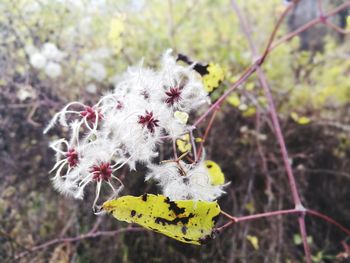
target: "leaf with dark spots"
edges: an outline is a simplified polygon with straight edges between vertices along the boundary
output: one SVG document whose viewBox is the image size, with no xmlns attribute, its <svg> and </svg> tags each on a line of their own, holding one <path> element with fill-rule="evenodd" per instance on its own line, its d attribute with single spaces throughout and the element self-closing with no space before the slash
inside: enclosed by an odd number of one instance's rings
<svg viewBox="0 0 350 263">
<path fill-rule="evenodd" d="M 172 225 L 176 225 L 180 223 L 186 225 L 184 224 L 188 224 L 189 220 L 195 216 L 191 213 L 188 217 L 177 217 L 172 220 L 168 220 L 164 218 L 158 217 L 155 219 L 155 223 L 157 224 L 161 224 L 160 223 L 164 225 L 167 224 Z"/>
<path fill-rule="evenodd" d="M 147 200 L 147 194 L 143 194 L 145 195 L 142 195 L 142 199 L 145 203 Z"/>
<path fill-rule="evenodd" d="M 145 194 L 139 197 L 131 196 L 124 196 L 117 199 L 108 201 L 103 204 L 103 209 L 108 212 L 111 212 L 115 218 L 119 220 L 138 224 L 153 231 L 161 233 L 182 242 L 199 245 L 211 239 L 215 236 L 214 230 L 215 222 L 220 212 L 220 208 L 216 202 L 212 202 L 188 200 L 180 200 L 172 201 L 168 198 L 161 195 Z"/>
<path fill-rule="evenodd" d="M 171 200 L 167 197 L 164 201 L 165 203 L 169 204 L 169 209 L 175 213 L 175 215 L 179 215 L 184 213 L 185 211 L 185 209 L 183 208 L 179 208 L 175 202 L 173 201 L 169 201 Z"/>
<path fill-rule="evenodd" d="M 181 229 L 182 233 L 185 235 L 186 235 L 187 229 L 187 227 L 183 226 Z"/>
</svg>

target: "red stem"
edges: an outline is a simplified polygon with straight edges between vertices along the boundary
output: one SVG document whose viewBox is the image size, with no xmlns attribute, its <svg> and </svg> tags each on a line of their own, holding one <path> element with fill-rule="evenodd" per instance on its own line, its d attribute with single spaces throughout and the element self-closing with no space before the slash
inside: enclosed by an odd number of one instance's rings
<svg viewBox="0 0 350 263">
<path fill-rule="evenodd" d="M 241 222 L 250 221 L 263 218 L 267 218 L 275 216 L 283 215 L 298 214 L 302 217 L 304 217 L 306 213 L 307 214 L 316 217 L 318 217 L 323 220 L 333 225 L 342 231 L 350 237 L 350 229 L 347 228 L 342 225 L 330 217 L 326 215 L 316 211 L 307 209 L 297 208 L 292 209 L 280 210 L 275 211 L 256 214 L 252 215 L 237 217 L 235 217 L 221 210 L 221 214 L 228 218 L 230 221 L 221 227 L 217 228 L 219 231 L 235 223 Z M 300 229 L 303 231 L 305 230 Z M 304 225 L 303 228 L 305 227 Z"/>
<path fill-rule="evenodd" d="M 212 126 L 216 116 L 219 109 L 219 107 L 217 107 L 214 111 L 208 125 L 206 129 L 198 150 L 197 157 L 198 155 L 198 160 L 202 159 L 201 158 L 203 147 L 209 134 L 210 130 Z"/>
<path fill-rule="evenodd" d="M 289 209 L 287 210 L 282 210 L 270 212 L 262 213 L 253 215 L 238 217 L 236 221 L 236 222 L 240 222 L 253 220 L 263 218 L 271 217 L 281 215 L 292 214 L 301 213 L 300 210 L 294 209 Z"/>
<path fill-rule="evenodd" d="M 211 112 L 215 109 L 220 106 L 220 105 L 232 91 L 240 85 L 244 83 L 256 70 L 256 67 L 258 63 L 256 62 L 245 70 L 239 79 L 227 90 L 225 92 L 215 103 L 211 105 L 208 110 L 195 121 L 193 125 L 195 127 L 204 120 L 207 116 Z"/>
<path fill-rule="evenodd" d="M 310 248 L 307 239 L 307 234 L 305 222 L 305 215 L 303 214 L 299 216 L 298 220 L 300 233 L 302 238 L 304 251 L 306 259 L 308 263 L 312 263 L 312 260 Z"/>
<path fill-rule="evenodd" d="M 244 83 L 256 70 L 258 65 L 262 64 L 262 58 L 264 57 L 259 57 L 254 63 L 245 70 L 237 82 L 233 83 L 231 87 L 213 104 L 210 108 L 195 121 L 194 126 L 195 127 L 204 120 L 207 116 L 212 111 L 223 102 L 230 93 L 236 88 L 240 85 Z M 275 48 L 296 36 L 302 32 L 308 29 L 321 22 L 321 18 L 317 18 L 305 24 L 294 31 L 288 34 L 284 37 L 275 42 L 275 44 L 272 43 L 269 48 L 267 53 L 270 54 Z M 323 16 L 326 18 L 330 17 L 347 8 L 350 7 L 350 1 L 348 1 L 343 4 L 332 10 Z"/>
<path fill-rule="evenodd" d="M 349 236 L 350 236 L 350 230 L 343 226 L 339 223 L 330 217 L 319 212 L 312 210 L 307 209 L 309 210 L 306 211 L 308 215 L 309 214 L 320 218 L 327 222 L 332 224 L 340 229 L 344 232 Z"/>
<path fill-rule="evenodd" d="M 291 166 L 289 160 L 288 152 L 286 146 L 285 141 L 283 136 L 278 118 L 277 112 L 271 92 L 271 89 L 269 85 L 266 77 L 262 69 L 258 65 L 257 72 L 258 76 L 266 97 L 268 101 L 272 122 L 278 142 L 280 146 L 281 153 L 283 158 L 284 165 L 286 170 L 291 191 L 295 207 L 298 208 L 303 208 L 300 198 Z M 248 41 L 252 51 L 253 57 L 257 57 L 257 49 L 249 32 L 250 32 L 249 26 L 238 5 L 235 0 L 232 0 L 232 5 L 240 21 L 241 26 L 242 30 Z M 307 242 L 307 236 L 305 224 L 304 216 L 300 216 L 298 220 L 301 234 L 303 240 L 304 250 L 307 262 L 311 263 L 311 255 L 309 246 Z M 283 20 L 295 4 L 290 4 L 283 13 L 278 21 L 270 38 L 266 47 L 265 51 L 263 55 L 264 60 L 267 55 L 268 51 L 279 28 Z"/>
<path fill-rule="evenodd" d="M 146 231 L 146 229 L 139 227 L 135 227 L 133 228 L 124 228 L 112 231 L 101 231 L 91 232 L 74 237 L 57 238 L 44 243 L 40 245 L 35 246 L 14 256 L 14 260 L 17 260 L 29 254 L 30 253 L 40 250 L 58 243 L 72 242 L 76 242 L 85 239 L 90 238 L 94 238 L 100 236 L 113 236 L 126 232 L 133 232 Z"/>
<path fill-rule="evenodd" d="M 283 43 L 284 43 L 289 40 L 296 36 L 302 32 L 312 27 L 317 24 L 321 23 L 326 19 L 332 16 L 345 9 L 350 7 L 350 1 L 346 1 L 345 3 L 337 7 L 325 14 L 324 14 L 322 18 L 319 17 L 314 19 L 303 25 L 297 29 L 295 31 L 291 32 L 280 39 L 270 46 L 269 51 L 270 52 Z"/>
</svg>

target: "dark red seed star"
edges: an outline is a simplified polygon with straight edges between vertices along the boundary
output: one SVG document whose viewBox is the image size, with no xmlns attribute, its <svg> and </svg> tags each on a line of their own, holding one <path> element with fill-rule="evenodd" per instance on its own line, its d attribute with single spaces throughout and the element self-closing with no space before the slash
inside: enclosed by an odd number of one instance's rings
<svg viewBox="0 0 350 263">
<path fill-rule="evenodd" d="M 101 162 L 101 163 L 97 165 L 93 165 L 90 170 L 90 174 L 91 172 L 93 175 L 93 180 L 101 181 L 102 180 L 108 181 L 111 177 L 113 172 L 109 162 Z"/>
<path fill-rule="evenodd" d="M 139 118 L 138 123 L 143 125 L 143 127 L 147 127 L 147 128 L 152 134 L 154 131 L 155 127 L 156 127 L 160 126 L 158 124 L 159 120 L 155 119 L 152 112 L 150 112 L 146 111 L 146 114 L 143 116 L 139 116 Z"/>
<path fill-rule="evenodd" d="M 99 110 L 97 110 L 97 114 L 96 115 L 96 111 L 93 107 L 87 106 L 86 106 L 84 110 L 80 112 L 80 114 L 81 116 L 86 118 L 86 120 L 90 122 L 95 122 L 96 120 L 96 116 L 99 120 L 103 118 L 102 112 L 101 114 Z"/>
<path fill-rule="evenodd" d="M 68 163 L 70 167 L 74 167 L 78 164 L 79 160 L 78 154 L 76 150 L 74 149 L 69 149 L 65 156 L 67 159 Z"/>
<path fill-rule="evenodd" d="M 179 88 L 175 87 L 176 88 L 170 88 L 170 90 L 164 93 L 169 97 L 164 101 L 168 104 L 170 104 L 172 105 L 176 102 L 180 101 L 181 99 L 181 90 Z"/>
</svg>

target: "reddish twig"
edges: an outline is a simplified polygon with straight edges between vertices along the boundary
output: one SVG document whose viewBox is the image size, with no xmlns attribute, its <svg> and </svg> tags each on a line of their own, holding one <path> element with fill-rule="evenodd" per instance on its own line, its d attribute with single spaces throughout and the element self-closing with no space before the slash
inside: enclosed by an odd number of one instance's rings
<svg viewBox="0 0 350 263">
<path fill-rule="evenodd" d="M 231 225 L 236 223 L 250 221 L 259 219 L 272 217 L 276 216 L 285 215 L 297 214 L 301 217 L 308 215 L 321 218 L 323 220 L 333 225 L 346 234 L 350 237 L 350 229 L 349 229 L 342 225 L 341 224 L 330 217 L 317 211 L 312 210 L 308 209 L 295 208 L 293 209 L 279 210 L 275 211 L 260 213 L 252 215 L 237 217 L 235 217 L 221 210 L 221 214 L 230 219 L 230 221 L 224 225 L 216 229 L 219 231 L 221 231 Z"/>
<path fill-rule="evenodd" d="M 214 104 L 193 123 L 195 127 L 201 123 L 216 107 L 221 105 L 221 104 L 231 93 L 234 90 L 239 86 L 243 84 L 256 70 L 258 66 L 262 64 L 264 60 L 261 59 L 264 57 L 259 57 L 255 62 L 244 71 L 239 79 L 234 83 L 231 86 Z M 301 33 L 318 24 L 322 22 L 320 18 L 317 18 L 310 21 L 302 26 L 291 32 L 275 42 L 273 42 L 269 45 L 268 54 L 270 54 L 275 48 L 291 39 Z M 324 15 L 325 18 L 328 18 L 332 16 L 345 9 L 350 7 L 350 1 L 348 1 L 343 4 L 335 8 Z"/>
<path fill-rule="evenodd" d="M 200 144 L 200 146 L 197 153 L 198 159 L 199 161 L 200 159 L 202 154 L 204 143 L 205 143 L 211 129 L 216 116 L 219 109 L 219 107 L 217 107 L 214 111 L 210 120 L 206 128 L 204 135 Z"/>
<path fill-rule="evenodd" d="M 74 237 L 66 237 L 58 238 L 51 240 L 39 245 L 33 247 L 27 250 L 15 255 L 14 260 L 17 260 L 29 254 L 46 248 L 53 245 L 60 243 L 76 242 L 85 239 L 91 238 L 95 238 L 101 236 L 115 236 L 121 233 L 127 232 L 131 232 L 148 231 L 144 228 L 136 227 L 132 228 L 124 228 L 112 231 L 99 231 L 93 232 L 89 231 L 88 233 L 84 234 Z"/>
<path fill-rule="evenodd" d="M 268 101 L 270 110 L 271 118 L 278 142 L 280 145 L 282 155 L 284 163 L 287 173 L 290 186 L 292 193 L 295 206 L 302 206 L 300 199 L 297 189 L 295 180 L 289 160 L 289 158 L 285 143 L 281 129 L 276 110 L 268 82 L 265 75 L 259 66 L 258 68 L 258 76 L 265 93 L 265 95 Z M 238 6 L 234 0 L 232 0 L 232 4 L 235 11 L 240 21 L 243 32 L 247 39 L 252 50 L 253 56 L 257 56 L 257 50 L 253 41 L 249 33 L 249 27 Z M 280 17 L 285 17 L 288 11 L 290 11 L 293 5 L 292 3 Z M 278 28 L 281 23 L 281 19 L 279 19 L 279 23 L 275 26 L 274 34 L 276 34 Z M 270 37 L 269 43 L 265 49 L 268 50 L 272 41 Z"/>
<path fill-rule="evenodd" d="M 332 224 L 344 232 L 349 236 L 350 236 L 350 230 L 345 227 L 330 217 L 319 212 L 312 210 L 308 209 L 306 210 L 307 214 L 314 215 L 312 216 L 318 217 L 331 224 Z"/>
<path fill-rule="evenodd" d="M 284 165 L 287 173 L 289 183 L 292 194 L 295 207 L 299 209 L 303 210 L 304 208 L 301 202 L 298 190 L 289 159 L 288 153 L 283 135 L 278 118 L 277 112 L 271 92 L 271 89 L 269 85 L 266 77 L 262 69 L 258 65 L 257 69 L 257 73 L 261 84 L 264 90 L 269 105 L 270 113 L 273 125 L 278 142 L 280 146 L 281 153 L 283 158 Z M 255 45 L 251 37 L 249 27 L 236 2 L 232 0 L 232 5 L 238 17 L 241 24 L 242 30 L 247 39 L 253 54 L 253 58 L 257 56 L 257 50 Z M 306 230 L 304 214 L 301 214 L 298 219 L 299 226 L 301 235 L 303 242 L 304 250 L 307 262 L 310 263 L 312 262 L 310 249 L 307 240 L 307 234 Z M 262 61 L 266 58 L 272 43 L 275 35 L 284 18 L 294 5 L 292 3 L 286 9 L 280 17 L 273 31 L 269 40 L 266 48 L 262 56 Z M 322 6 L 319 0 L 318 3 L 321 23 L 325 21 L 323 14 Z"/>
<path fill-rule="evenodd" d="M 330 28 L 341 34 L 350 34 L 350 30 L 347 30 L 342 28 L 331 22 L 327 20 L 325 21 L 325 25 L 326 25 Z"/>
<path fill-rule="evenodd" d="M 333 9 L 327 13 L 322 16 L 324 17 L 319 17 L 312 20 L 298 28 L 294 31 L 289 33 L 277 41 L 273 44 L 271 46 L 269 49 L 269 53 L 270 52 L 280 45 L 293 38 L 299 34 L 316 25 L 317 24 L 323 23 L 326 19 L 332 16 L 333 16 L 341 11 L 350 7 L 350 1 L 346 1 L 346 2 L 339 6 Z"/>
</svg>

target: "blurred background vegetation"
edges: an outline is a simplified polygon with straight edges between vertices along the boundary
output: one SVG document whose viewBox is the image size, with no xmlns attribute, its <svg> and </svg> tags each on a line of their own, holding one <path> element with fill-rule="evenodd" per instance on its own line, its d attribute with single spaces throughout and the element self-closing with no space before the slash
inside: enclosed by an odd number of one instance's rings
<svg viewBox="0 0 350 263">
<path fill-rule="evenodd" d="M 12 262 L 14 255 L 30 247 L 61 236 L 76 236 L 91 230 L 97 219 L 90 207 L 93 194 L 87 196 L 86 201 L 72 200 L 61 196 L 51 188 L 49 171 L 53 164 L 53 153 L 48 148 L 48 142 L 62 131 L 57 130 L 47 137 L 42 134 L 43 128 L 56 111 L 72 99 L 94 104 L 102 94 L 112 89 L 118 75 L 144 58 L 144 64 L 155 68 L 163 51 L 169 47 L 198 61 L 219 63 L 225 70 L 225 82 L 211 94 L 213 102 L 252 63 L 251 52 L 228 0 L 150 0 L 0 0 L 0 258 L 0 262 Z M 294 170 L 303 201 L 307 207 L 324 212 L 350 228 L 350 58 L 349 38 L 330 31 L 321 24 L 273 50 L 263 66 L 271 85 Z M 237 216 L 292 207 L 289 189 L 279 151 L 269 119 L 266 101 L 257 78 L 253 76 L 230 96 L 217 117 L 206 147 L 208 158 L 219 163 L 231 184 L 219 202 L 223 210 Z M 24 257 L 18 262 L 291 262 L 303 262 L 303 251 L 295 218 L 290 216 L 256 221 L 235 226 L 207 245 L 199 247 L 180 243 L 155 233 L 147 232 L 133 232 L 69 243 L 60 243 Z M 345 237 L 338 230 L 315 218 L 307 218 L 308 234 L 314 262 L 346 262 L 341 244 Z M 262 50 L 285 4 L 282 0 L 240 0 L 239 3 L 252 28 L 252 36 L 257 46 Z M 277 33 L 279 37 L 317 16 L 316 0 L 303 0 Z M 157 191 L 156 186 L 143 183 L 142 166 L 138 172 L 127 176 L 125 193 L 132 194 Z M 101 230 L 111 230 L 127 226 L 109 217 L 101 217 L 98 223 Z M 347 10 L 332 18 L 333 22 L 344 28 L 350 26 L 349 14 Z M 328 9 L 345 1 L 323 1 Z M 204 127 L 199 127 L 198 134 L 203 134 Z"/>
</svg>

